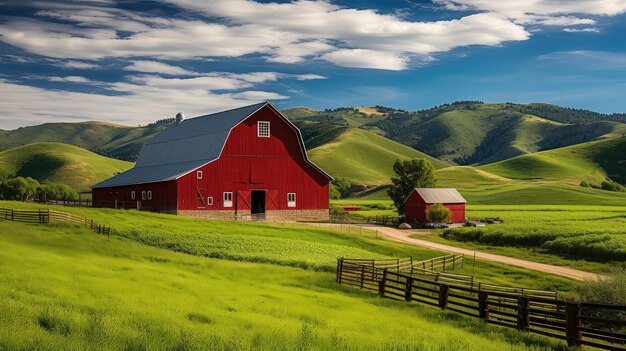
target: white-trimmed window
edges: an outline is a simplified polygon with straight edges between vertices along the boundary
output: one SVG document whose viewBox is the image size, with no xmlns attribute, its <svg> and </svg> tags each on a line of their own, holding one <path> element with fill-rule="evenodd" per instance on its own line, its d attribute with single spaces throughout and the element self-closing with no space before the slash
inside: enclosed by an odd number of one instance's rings
<svg viewBox="0 0 626 351">
<path fill-rule="evenodd" d="M 212 206 L 213 204 L 213 197 L 207 197 L 207 204 L 208 206 Z"/>
<path fill-rule="evenodd" d="M 203 172 L 201 171 L 197 171 L 197 179 L 202 179 L 203 177 Z"/>
<path fill-rule="evenodd" d="M 146 195 L 147 197 L 146 191 L 142 191 L 142 200 L 146 200 Z"/>
<path fill-rule="evenodd" d="M 148 200 L 152 200 L 152 191 L 147 191 L 147 198 Z"/>
<path fill-rule="evenodd" d="M 269 138 L 270 136 L 270 122 L 268 121 L 258 121 L 257 124 L 257 136 L 260 137 Z"/>
<path fill-rule="evenodd" d="M 224 192 L 223 195 L 223 206 L 226 207 L 232 207 L 233 205 L 233 193 L 231 192 Z"/>
<path fill-rule="evenodd" d="M 287 196 L 287 207 L 296 207 L 296 193 L 288 193 Z"/>
<path fill-rule="evenodd" d="M 131 191 L 131 200 L 135 200 L 136 199 L 136 195 L 135 191 Z"/>
</svg>

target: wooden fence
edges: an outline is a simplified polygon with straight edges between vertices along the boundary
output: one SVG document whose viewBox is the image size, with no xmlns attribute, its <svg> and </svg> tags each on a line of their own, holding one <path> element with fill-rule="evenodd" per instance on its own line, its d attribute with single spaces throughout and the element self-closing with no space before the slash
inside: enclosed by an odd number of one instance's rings
<svg viewBox="0 0 626 351">
<path fill-rule="evenodd" d="M 561 300 L 555 292 L 501 286 L 471 282 L 447 273 L 433 272 L 429 275 L 421 272 L 407 272 L 394 267 L 381 268 L 370 264 L 360 264 L 355 260 L 338 259 L 337 283 L 346 284 L 377 292 L 381 297 L 420 303 L 454 311 L 465 315 L 482 319 L 488 323 L 534 333 L 567 341 L 568 345 L 575 346 L 585 345 L 607 350 L 626 351 L 626 306 L 568 302 Z"/>
<path fill-rule="evenodd" d="M 378 216 L 368 217 L 366 222 L 378 225 L 386 225 L 397 226 L 400 224 L 401 218 L 396 216 L 390 216 L 384 215 L 386 216 Z"/>
<path fill-rule="evenodd" d="M 50 210 L 17 210 L 5 208 L 0 208 L 0 220 L 4 220 L 17 222 L 36 223 L 46 224 L 53 222 L 68 222 L 87 226 L 93 231 L 99 234 L 110 235 L 111 231 L 110 226 L 101 225 L 90 219 L 63 212 Z"/>
</svg>

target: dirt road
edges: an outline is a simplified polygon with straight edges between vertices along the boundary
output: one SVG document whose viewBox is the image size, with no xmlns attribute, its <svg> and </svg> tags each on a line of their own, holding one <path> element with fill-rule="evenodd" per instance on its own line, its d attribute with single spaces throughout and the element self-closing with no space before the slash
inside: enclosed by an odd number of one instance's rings
<svg viewBox="0 0 626 351">
<path fill-rule="evenodd" d="M 404 231 L 389 227 L 365 224 L 361 226 L 376 230 L 385 237 L 391 240 L 441 251 L 464 254 L 464 255 L 473 257 L 474 253 L 477 259 L 495 262 L 524 268 L 552 274 L 580 281 L 587 280 L 596 280 L 603 276 L 597 274 L 566 267 L 534 262 L 505 256 L 466 249 L 409 237 L 413 233 L 410 231 Z"/>
</svg>

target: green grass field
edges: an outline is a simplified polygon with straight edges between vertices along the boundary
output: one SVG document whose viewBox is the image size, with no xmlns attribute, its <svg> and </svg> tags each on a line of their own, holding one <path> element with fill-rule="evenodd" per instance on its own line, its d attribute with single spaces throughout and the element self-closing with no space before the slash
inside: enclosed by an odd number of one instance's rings
<svg viewBox="0 0 626 351">
<path fill-rule="evenodd" d="M 336 284 L 334 273 L 298 268 L 280 261 L 273 264 L 250 262 L 244 257 L 209 258 L 198 252 L 193 255 L 183 254 L 171 243 L 183 241 L 181 236 L 172 237 L 168 244 L 151 242 L 149 246 L 120 235 L 99 236 L 84 228 L 62 224 L 44 225 L 0 222 L 0 334 L 0 350 L 102 350 L 196 350 L 208 348 L 218 350 L 407 350 L 541 350 L 566 349 L 563 343 L 483 324 L 478 321 L 433 308 L 381 299 L 374 295 Z M 68 208 L 71 212 L 88 215 L 126 231 L 143 223 L 162 230 L 197 231 L 191 238 L 210 233 L 240 240 L 233 234 L 258 238 L 271 238 L 312 243 L 331 242 L 335 245 L 375 253 L 416 254 L 428 257 L 438 253 L 360 236 L 305 227 L 195 220 L 133 211 L 121 211 Z M 574 284 L 566 279 L 478 261 L 475 270 L 484 281 L 567 290 Z M 264 257 L 267 242 L 259 241 L 258 247 L 246 247 L 241 250 Z M 297 246 L 283 256 L 298 257 Z M 216 236 L 208 235 L 203 240 L 214 243 Z M 199 242 L 187 243 L 195 247 Z"/>
<path fill-rule="evenodd" d="M 5 151 L 0 152 L 0 170 L 19 176 L 31 177 L 42 183 L 49 182 L 64 183 L 79 191 L 87 191 L 94 184 L 131 168 L 133 164 L 129 162 L 113 159 L 98 155 L 87 150 L 72 145 L 57 143 L 45 143 L 41 142 L 18 147 Z"/>
<path fill-rule="evenodd" d="M 389 183 L 393 173 L 393 163 L 398 159 L 405 160 L 419 158 L 428 158 L 436 168 L 440 168 L 445 166 L 444 162 L 437 160 L 418 151 L 371 132 L 355 128 L 351 128 L 332 141 L 309 151 L 309 155 L 312 161 L 337 178 L 343 177 L 355 184 L 374 186 Z"/>
</svg>

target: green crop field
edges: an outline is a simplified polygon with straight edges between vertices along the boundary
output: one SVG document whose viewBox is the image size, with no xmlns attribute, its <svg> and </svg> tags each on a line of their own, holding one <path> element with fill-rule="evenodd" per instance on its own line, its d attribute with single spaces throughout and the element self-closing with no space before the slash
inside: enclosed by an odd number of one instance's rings
<svg viewBox="0 0 626 351">
<path fill-rule="evenodd" d="M 146 350 L 189 350 L 209 348 L 219 350 L 359 350 L 363 349 L 394 350 L 416 349 L 423 350 L 539 350 L 566 349 L 563 343 L 486 325 L 478 321 L 432 308 L 380 299 L 375 295 L 335 284 L 333 273 L 311 269 L 304 253 L 313 248 L 304 244 L 327 244 L 340 249 L 332 254 L 348 253 L 432 257 L 439 253 L 366 237 L 310 227 L 207 221 L 128 211 L 67 208 L 70 212 L 90 216 L 111 224 L 118 235 L 99 236 L 79 226 L 60 224 L 44 225 L 0 222 L 0 340 L 0 350 L 73 350 L 77 349 Z M 571 289 L 573 283 L 563 278 L 477 261 L 474 270 L 483 281 L 541 288 Z M 286 259 L 303 259 L 304 265 L 294 265 L 287 260 L 268 263 L 250 262 L 250 257 L 276 257 L 279 252 L 267 248 L 277 244 Z M 243 256 L 205 257 L 213 244 L 222 245 L 217 251 L 244 252 Z M 323 263 L 327 253 L 314 251 L 309 253 Z M 247 245 L 245 239 L 272 239 L 277 241 L 259 240 L 257 246 Z M 17 203 L 1 202 L 2 207 L 16 207 Z M 144 235 L 136 228 L 148 226 Z M 33 205 L 21 204 L 24 209 Z"/>
<path fill-rule="evenodd" d="M 477 218 L 501 217 L 505 223 L 473 228 L 456 228 L 443 231 L 442 238 L 425 236 L 421 238 L 463 246 L 541 262 L 573 266 L 582 269 L 600 271 L 607 271 L 612 266 L 621 266 L 626 260 L 626 206 L 545 206 L 486 206 L 474 205 L 468 207 L 467 216 Z M 474 243 L 468 245 L 461 243 Z"/>
<path fill-rule="evenodd" d="M 31 177 L 43 183 L 48 182 L 53 182 L 66 184 L 79 191 L 89 190 L 90 186 L 116 174 L 127 170 L 132 167 L 132 163 L 109 158 L 101 156 L 76 146 L 58 143 L 35 143 L 0 152 L 0 170 L 18 176 Z"/>
<path fill-rule="evenodd" d="M 437 160 L 418 151 L 383 137 L 375 133 L 355 128 L 351 128 L 332 141 L 309 151 L 310 158 L 323 169 L 331 174 L 336 178 L 343 177 L 356 184 L 374 186 L 389 183 L 393 173 L 393 163 L 398 159 L 428 158 L 437 169 L 446 166 L 444 162 Z"/>
</svg>

